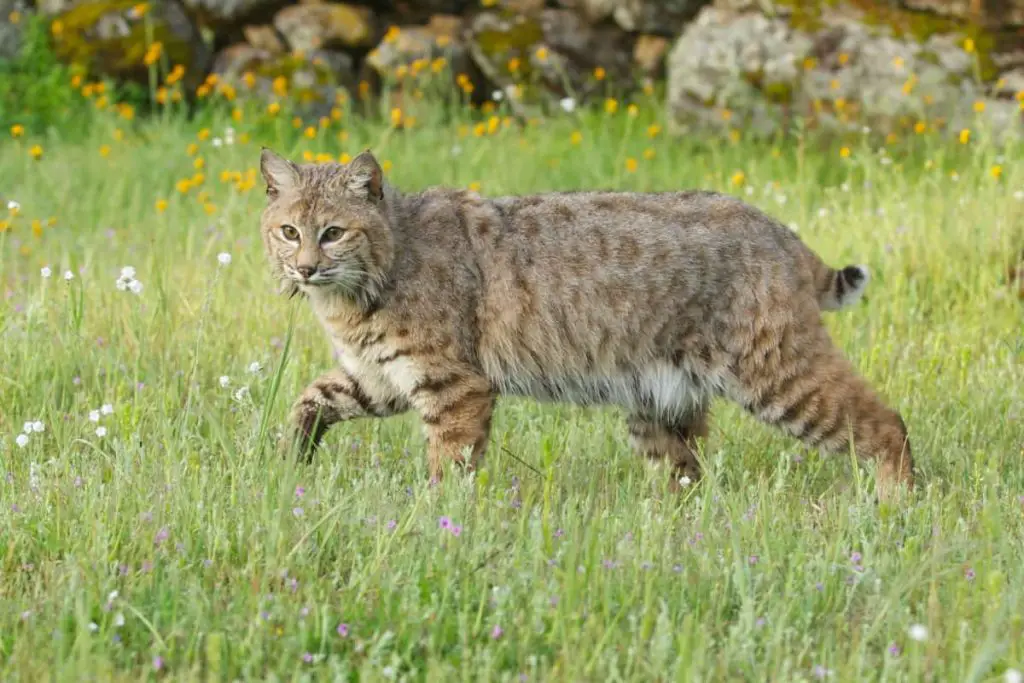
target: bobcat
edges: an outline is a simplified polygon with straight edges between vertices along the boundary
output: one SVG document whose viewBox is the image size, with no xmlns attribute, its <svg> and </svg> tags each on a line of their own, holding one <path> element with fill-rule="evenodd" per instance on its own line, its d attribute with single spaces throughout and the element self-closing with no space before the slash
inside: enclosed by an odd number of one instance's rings
<svg viewBox="0 0 1024 683">
<path fill-rule="evenodd" d="M 673 482 L 698 480 L 697 440 L 706 435 L 709 404 L 717 395 L 733 400 L 759 419 L 827 452 L 853 448 L 860 457 L 876 459 L 879 493 L 913 485 L 913 465 L 905 424 L 856 372 L 832 342 L 821 320 L 821 312 L 844 308 L 859 300 L 869 279 L 865 267 L 830 268 L 791 231 L 757 209 L 727 195 L 702 191 L 643 193 L 589 191 L 486 198 L 467 190 L 435 188 L 407 195 L 385 182 L 380 165 L 368 149 L 347 164 L 297 165 L 264 148 L 260 160 L 269 198 L 261 217 L 262 235 L 273 273 L 290 293 L 305 295 L 341 361 L 305 389 L 293 407 L 294 442 L 308 459 L 331 424 L 360 417 L 385 417 L 413 410 L 421 417 L 427 435 L 429 474 L 439 480 L 446 460 L 473 469 L 485 453 L 496 395 L 515 395 L 587 405 L 617 405 L 624 409 L 636 452 L 670 466 Z"/>
</svg>

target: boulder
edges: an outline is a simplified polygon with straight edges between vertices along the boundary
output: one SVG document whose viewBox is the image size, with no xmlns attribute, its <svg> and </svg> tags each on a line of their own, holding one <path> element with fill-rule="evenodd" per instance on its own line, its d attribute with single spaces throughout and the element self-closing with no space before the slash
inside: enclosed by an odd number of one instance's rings
<svg viewBox="0 0 1024 683">
<path fill-rule="evenodd" d="M 327 116 L 340 99 L 349 96 L 355 82 L 352 57 L 342 52 L 323 50 L 316 50 L 308 54 L 275 53 L 240 42 L 219 52 L 212 68 L 221 82 L 231 84 L 240 98 L 256 98 L 268 103 L 288 101 L 301 114 L 310 118 Z"/>
<path fill-rule="evenodd" d="M 633 86 L 632 58 L 634 38 L 612 25 L 593 25 L 577 12 L 561 9 L 546 9 L 532 17 L 509 13 L 485 12 L 475 16 L 467 32 L 471 54 L 481 70 L 497 86 L 505 89 L 512 83 L 520 84 L 525 100 L 547 102 L 568 97 L 581 101 L 608 90 L 609 85 L 626 88 Z M 601 77 L 595 76 L 599 66 Z"/>
<path fill-rule="evenodd" d="M 463 19 L 452 15 L 435 15 L 426 26 L 391 26 L 378 45 L 366 55 L 362 77 L 376 86 L 387 80 L 400 90 L 409 87 L 422 92 L 429 80 L 431 91 L 450 93 L 452 87 L 460 87 L 478 96 L 484 83 L 482 78 L 469 57 L 461 37 Z M 439 72 L 447 75 L 443 82 L 435 77 Z"/>
<path fill-rule="evenodd" d="M 288 0 L 181 0 L 188 9 L 198 20 L 201 25 L 213 27 L 218 32 L 236 27 L 241 23 L 264 20 L 272 16 L 274 12 L 283 7 L 292 3 Z M 65 0 L 47 0 L 51 1 L 67 1 Z"/>
<path fill-rule="evenodd" d="M 625 31 L 660 35 L 674 38 L 685 23 L 692 19 L 703 6 L 709 4 L 710 0 L 559 0 L 559 5 L 576 12 L 593 25 L 611 19 Z"/>
<path fill-rule="evenodd" d="M 286 7 L 276 14 L 273 21 L 274 27 L 283 37 L 290 49 L 306 53 L 321 49 L 338 49 L 371 47 L 376 37 L 373 13 L 369 9 L 341 3 L 325 3 L 321 4 L 299 4 Z"/>
<path fill-rule="evenodd" d="M 51 26 L 55 52 L 63 61 L 87 66 L 92 73 L 122 80 L 148 83 L 149 68 L 143 61 L 153 42 L 160 43 L 162 56 L 171 64 L 185 67 L 185 83 L 187 88 L 194 88 L 205 74 L 211 59 L 211 55 L 196 25 L 178 2 L 154 2 L 146 4 L 145 16 L 140 12 L 138 0 L 100 0 L 76 5 L 55 17 Z"/>
<path fill-rule="evenodd" d="M 866 125 L 882 133 L 910 130 L 921 121 L 944 120 L 948 130 L 956 131 L 986 123 L 1014 132 L 1021 117 L 1011 103 L 988 96 L 986 87 L 976 82 L 973 72 L 976 57 L 965 50 L 963 35 L 935 33 L 923 41 L 866 23 L 855 13 L 843 8 L 823 12 L 812 29 L 795 28 L 787 16 L 767 16 L 756 10 L 736 11 L 732 5 L 708 7 L 684 31 L 667 57 L 669 117 L 676 131 L 707 126 L 740 129 L 760 135 L 774 135 L 794 115 L 804 116 L 811 124 L 842 132 L 858 130 Z"/>
<path fill-rule="evenodd" d="M 12 59 L 20 53 L 22 42 L 21 38 L 25 19 L 25 11 L 20 0 L 0 0 L 0 59 Z"/>
<path fill-rule="evenodd" d="M 1024 0 L 902 0 L 902 4 L 908 9 L 927 12 L 943 17 L 951 18 L 963 22 L 976 23 L 998 28 L 1014 27 L 1024 25 Z"/>
</svg>

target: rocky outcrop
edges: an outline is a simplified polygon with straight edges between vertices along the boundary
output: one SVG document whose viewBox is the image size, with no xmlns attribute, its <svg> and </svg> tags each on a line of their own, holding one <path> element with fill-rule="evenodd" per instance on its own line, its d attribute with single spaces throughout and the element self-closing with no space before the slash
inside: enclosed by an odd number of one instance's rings
<svg viewBox="0 0 1024 683">
<path fill-rule="evenodd" d="M 856 13 L 843 8 L 821 12 L 813 28 L 796 28 L 791 16 L 767 16 L 758 10 L 737 10 L 720 4 L 705 9 L 683 32 L 668 57 L 668 110 L 675 127 L 681 130 L 703 127 L 736 128 L 762 135 L 773 135 L 798 115 L 813 124 L 840 132 L 858 130 L 865 125 L 886 133 L 937 126 L 956 131 L 984 122 L 1007 132 L 1018 129 L 1022 115 L 1015 101 L 997 98 L 990 87 L 977 79 L 977 47 L 958 34 L 933 34 L 923 41 L 868 24 Z"/>
<path fill-rule="evenodd" d="M 371 47 L 377 37 L 373 14 L 368 8 L 338 3 L 292 5 L 281 10 L 273 19 L 273 26 L 282 36 L 291 50 L 307 53 L 321 49 L 339 49 Z"/>
<path fill-rule="evenodd" d="M 936 127 L 956 130 L 983 122 L 1014 129 L 1021 116 L 1018 98 L 1024 73 L 1024 0 L 422 0 L 149 0 L 35 0 L 37 10 L 54 15 L 55 48 L 65 60 L 86 63 L 95 74 L 147 82 L 153 40 L 160 43 L 159 64 L 183 64 L 190 89 L 204 82 L 210 68 L 240 96 L 297 101 L 302 111 L 321 114 L 347 93 L 379 112 L 370 94 L 418 98 L 453 89 L 475 104 L 499 98 L 521 117 L 610 95 L 623 100 L 641 85 L 667 76 L 668 107 L 675 129 L 735 128 L 758 134 L 773 135 L 799 116 L 812 125 L 842 133 L 868 126 L 884 132 Z M 10 21 L 0 24 L 0 51 L 16 44 L 19 28 Z M 139 8 L 146 8 L 155 36 L 144 35 Z M 209 43 L 219 48 L 215 63 L 208 51 Z M 10 5 L 21 0 L 0 0 L 0 9 Z"/>
<path fill-rule="evenodd" d="M 187 86 L 195 88 L 210 66 L 211 55 L 192 19 L 178 2 L 142 3 L 131 0 L 103 0 L 98 2 L 84 2 L 73 6 L 55 17 L 51 28 L 56 54 L 66 61 L 85 65 L 94 73 L 142 83 L 147 82 L 151 62 L 166 60 L 167 64 L 184 66 Z"/>
</svg>

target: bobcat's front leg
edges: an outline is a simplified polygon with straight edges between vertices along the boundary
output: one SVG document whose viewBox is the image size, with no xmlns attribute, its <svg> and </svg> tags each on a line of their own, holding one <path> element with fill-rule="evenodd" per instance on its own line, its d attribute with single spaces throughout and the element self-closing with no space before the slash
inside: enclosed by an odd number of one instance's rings
<svg viewBox="0 0 1024 683">
<path fill-rule="evenodd" d="M 424 378 L 411 390 L 411 399 L 425 426 L 428 440 L 428 468 L 431 479 L 437 481 L 442 480 L 444 462 L 452 461 L 470 471 L 476 469 L 485 453 L 489 435 L 494 399 L 487 377 L 461 370 L 450 369 L 430 374 Z"/>
<path fill-rule="evenodd" d="M 367 394 L 358 381 L 342 368 L 335 368 L 316 379 L 303 391 L 293 405 L 290 422 L 294 431 L 289 446 L 297 445 L 300 459 L 309 461 L 327 430 L 333 425 L 339 422 L 362 417 L 386 417 L 394 412 L 394 405 L 384 405 Z"/>
</svg>

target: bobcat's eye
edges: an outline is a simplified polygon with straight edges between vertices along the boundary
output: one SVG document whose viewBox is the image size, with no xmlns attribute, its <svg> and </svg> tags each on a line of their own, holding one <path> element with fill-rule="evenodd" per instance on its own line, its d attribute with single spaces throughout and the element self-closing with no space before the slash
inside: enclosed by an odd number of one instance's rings
<svg viewBox="0 0 1024 683">
<path fill-rule="evenodd" d="M 289 225 L 283 225 L 280 230 L 283 236 L 286 240 L 293 241 L 298 241 L 300 237 L 299 231 L 293 226 Z"/>
<path fill-rule="evenodd" d="M 324 232 L 321 239 L 322 242 L 333 242 L 338 240 L 344 235 L 344 229 L 338 226 L 329 226 Z"/>
</svg>

